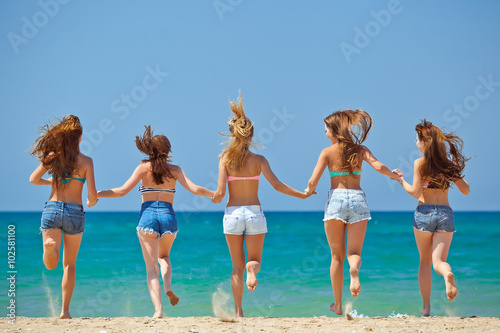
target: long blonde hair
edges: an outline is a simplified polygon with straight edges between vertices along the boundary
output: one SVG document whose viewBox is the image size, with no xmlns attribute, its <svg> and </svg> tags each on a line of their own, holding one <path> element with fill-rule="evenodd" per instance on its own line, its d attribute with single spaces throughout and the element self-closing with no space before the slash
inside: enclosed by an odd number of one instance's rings
<svg viewBox="0 0 500 333">
<path fill-rule="evenodd" d="M 240 90 L 238 101 L 229 101 L 230 108 L 233 115 L 228 122 L 230 134 L 226 134 L 218 133 L 230 138 L 225 144 L 225 150 L 218 156 L 222 158 L 222 162 L 230 169 L 236 170 L 240 170 L 243 168 L 245 160 L 252 145 L 252 139 L 254 132 L 253 124 L 248 117 L 246 117 L 243 106 L 243 100 L 241 91 Z"/>
<path fill-rule="evenodd" d="M 73 115 L 66 115 L 61 119 L 45 125 L 40 128 L 40 135 L 33 144 L 30 149 L 30 154 L 36 156 L 52 176 L 54 180 L 52 183 L 57 189 L 61 185 L 66 186 L 67 182 L 61 183 L 61 182 L 70 178 L 72 173 L 76 171 L 77 165 L 77 158 L 80 152 L 79 147 L 80 140 L 83 130 L 79 118 Z"/>
<path fill-rule="evenodd" d="M 344 110 L 335 112 L 323 120 L 339 143 L 340 152 L 342 157 L 342 169 L 347 170 L 352 173 L 352 172 L 360 169 L 360 161 L 359 150 L 360 146 L 365 140 L 372 126 L 372 119 L 366 111 L 359 109 L 355 110 Z"/>
</svg>

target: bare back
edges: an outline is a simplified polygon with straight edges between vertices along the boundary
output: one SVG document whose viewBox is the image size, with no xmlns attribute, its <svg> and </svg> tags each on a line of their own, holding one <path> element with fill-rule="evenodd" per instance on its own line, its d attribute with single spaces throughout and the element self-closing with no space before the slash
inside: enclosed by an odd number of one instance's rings
<svg viewBox="0 0 500 333">
<path fill-rule="evenodd" d="M 177 181 L 177 172 L 181 169 L 177 166 L 169 165 L 170 169 L 174 178 L 170 178 L 164 177 L 163 184 L 157 184 L 154 182 L 150 163 L 148 162 L 143 164 L 147 171 L 141 179 L 142 185 L 146 187 L 152 188 L 165 189 L 175 189 Z M 150 192 L 142 194 L 142 202 L 153 201 L 157 201 L 168 202 L 173 204 L 175 194 L 167 192 Z"/>
<path fill-rule="evenodd" d="M 361 189 L 360 184 L 361 175 L 356 175 L 350 174 L 340 176 L 330 177 L 331 189 Z M 327 157 L 328 165 L 328 170 L 335 172 L 342 172 L 342 157 L 340 152 L 338 143 L 335 143 L 331 146 L 326 148 L 325 151 Z M 360 151 L 360 171 L 362 166 L 363 158 L 363 146 L 361 146 Z"/>
<path fill-rule="evenodd" d="M 70 179 L 68 184 L 64 184 L 60 183 L 57 189 L 54 183 L 52 186 L 52 190 L 48 201 L 57 201 L 75 204 L 82 204 L 82 192 L 84 184 L 83 182 L 75 179 Z M 90 169 L 92 169 L 92 160 L 88 157 L 80 153 L 77 158 L 77 166 L 75 172 L 70 176 L 73 178 L 87 178 L 87 174 Z"/>
<path fill-rule="evenodd" d="M 258 196 L 259 181 L 253 180 L 235 180 L 227 183 L 229 196 L 227 206 L 236 206 L 257 205 L 261 205 Z M 227 176 L 246 177 L 251 177 L 260 175 L 262 170 L 261 163 L 262 156 L 249 152 L 247 157 L 246 157 L 243 169 L 238 171 L 226 169 Z"/>
</svg>

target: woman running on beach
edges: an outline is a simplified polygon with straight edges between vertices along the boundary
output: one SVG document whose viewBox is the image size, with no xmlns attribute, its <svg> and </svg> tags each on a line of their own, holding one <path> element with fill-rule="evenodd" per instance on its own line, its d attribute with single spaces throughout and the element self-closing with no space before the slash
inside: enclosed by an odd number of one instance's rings
<svg viewBox="0 0 500 333">
<path fill-rule="evenodd" d="M 238 102 L 230 102 L 230 108 L 233 114 L 228 123 L 230 132 L 228 141 L 225 149 L 220 156 L 218 187 L 212 200 L 215 204 L 221 202 L 225 194 L 227 185 L 229 194 L 228 201 L 223 220 L 223 228 L 232 261 L 231 285 L 235 306 L 235 315 L 243 318 L 242 301 L 244 287 L 243 276 L 246 267 L 247 275 L 246 284 L 249 291 L 254 291 L 257 286 L 256 274 L 260 271 L 264 239 L 267 228 L 266 220 L 258 197 L 259 179 L 261 173 L 276 190 L 282 193 L 304 199 L 314 193 L 307 194 L 298 191 L 281 182 L 275 175 L 265 157 L 250 152 L 254 132 L 253 123 L 246 117 L 243 107 L 242 95 L 240 91 Z M 247 259 L 245 261 L 244 241 L 246 243 Z"/>
<path fill-rule="evenodd" d="M 455 184 L 461 193 L 468 195 L 471 188 L 462 175 L 467 160 L 462 153 L 463 142 L 457 135 L 444 133 L 437 127 L 427 120 L 423 120 L 420 124 L 416 124 L 417 140 L 416 144 L 419 150 L 424 156 L 414 161 L 414 168 L 413 185 L 408 184 L 403 178 L 403 174 L 399 169 L 393 170 L 401 177 L 397 179 L 406 191 L 419 201 L 414 216 L 414 233 L 420 257 L 418 280 L 423 303 L 423 307 L 420 313 L 425 316 L 430 316 L 430 299 L 432 282 L 431 265 L 437 273 L 443 276 L 445 281 L 447 298 L 450 302 L 457 296 L 457 290 L 450 264 L 446 262 L 454 231 L 454 215 L 448 200 L 448 194 L 451 182 Z"/>
<path fill-rule="evenodd" d="M 62 302 L 61 319 L 70 319 L 69 307 L 74 289 L 76 277 L 75 265 L 84 229 L 85 220 L 82 202 L 82 191 L 86 181 L 88 191 L 87 206 L 92 207 L 98 200 L 95 184 L 93 162 L 91 158 L 82 154 L 79 149 L 83 130 L 78 117 L 68 114 L 56 123 L 46 125 L 41 128 L 41 134 L 30 149 L 30 153 L 38 158 L 41 163 L 30 176 L 30 183 L 37 185 L 51 185 L 51 193 L 42 213 L 41 228 L 43 239 L 43 261 L 47 269 L 52 270 L 56 268 L 59 260 L 61 243 L 64 243 L 63 257 Z M 47 179 L 42 178 L 47 172 L 52 176 Z"/>
<path fill-rule="evenodd" d="M 353 297 L 358 297 L 361 287 L 358 274 L 361 264 L 361 253 L 367 226 L 367 222 L 371 217 L 365 194 L 360 186 L 362 164 L 364 160 L 378 172 L 397 180 L 397 175 L 391 172 L 384 164 L 377 160 L 367 147 L 361 145 L 365 140 L 372 125 L 372 120 L 368 113 L 359 109 L 355 111 L 351 110 L 337 111 L 324 119 L 325 124 L 326 136 L 332 144 L 321 152 L 316 166 L 308 183 L 307 193 L 314 191 L 326 167 L 328 167 L 330 178 L 331 189 L 328 193 L 324 217 L 324 225 L 327 238 L 331 251 L 331 260 L 330 273 L 335 302 L 330 305 L 330 310 L 339 315 L 343 314 L 342 307 L 343 265 L 346 254 L 350 269 L 350 290 Z"/>
<path fill-rule="evenodd" d="M 161 274 L 166 294 L 172 306 L 176 305 L 180 299 L 173 293 L 171 285 L 172 271 L 170 256 L 170 251 L 178 231 L 176 216 L 172 205 L 174 200 L 175 188 L 177 181 L 190 192 L 196 195 L 212 197 L 214 193 L 191 182 L 180 167 L 170 163 L 171 143 L 165 135 L 155 135 L 148 124 L 142 137 L 136 136 L 136 145 L 139 150 L 148 156 L 134 171 L 131 176 L 121 187 L 98 192 L 98 196 L 104 198 L 122 197 L 128 193 L 141 181 L 142 185 L 138 188 L 142 195 L 142 204 L 137 228 L 137 233 L 141 246 L 146 267 L 148 288 L 155 310 L 153 317 L 160 318 L 164 315 L 161 299 L 161 290 L 158 276 L 160 272 L 158 262 L 161 267 Z"/>
</svg>

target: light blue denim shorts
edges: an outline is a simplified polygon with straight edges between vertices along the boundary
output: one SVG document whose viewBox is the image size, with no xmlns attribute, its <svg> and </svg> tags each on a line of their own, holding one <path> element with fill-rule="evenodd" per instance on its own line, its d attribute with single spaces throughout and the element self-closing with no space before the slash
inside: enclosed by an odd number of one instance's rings
<svg viewBox="0 0 500 333">
<path fill-rule="evenodd" d="M 176 216 L 171 203 L 160 201 L 147 201 L 142 204 L 139 218 L 139 222 L 136 230 L 151 234 L 154 233 L 161 239 L 167 232 L 175 235 L 178 231 Z"/>
<path fill-rule="evenodd" d="M 437 231 L 453 232 L 455 231 L 454 222 L 454 215 L 453 211 L 450 206 L 440 205 L 436 205 L 424 204 L 419 206 L 418 205 L 414 214 L 414 220 L 413 227 L 421 231 L 433 233 Z"/>
<path fill-rule="evenodd" d="M 232 206 L 226 207 L 223 219 L 223 226 L 224 234 L 239 235 L 253 235 L 267 233 L 267 226 L 266 219 L 263 213 L 262 207 L 258 205 L 253 205 L 249 206 Z"/>
<path fill-rule="evenodd" d="M 78 204 L 74 204 L 56 201 L 47 201 L 45 204 L 41 219 L 41 224 L 40 231 L 47 231 L 61 229 L 65 234 L 72 235 L 77 235 L 84 232 L 85 217 L 84 214 L 83 206 Z"/>
<path fill-rule="evenodd" d="M 324 221 L 335 219 L 343 221 L 345 223 L 354 223 L 371 219 L 370 212 L 364 191 L 355 189 L 333 189 L 329 191 L 325 207 Z"/>
</svg>

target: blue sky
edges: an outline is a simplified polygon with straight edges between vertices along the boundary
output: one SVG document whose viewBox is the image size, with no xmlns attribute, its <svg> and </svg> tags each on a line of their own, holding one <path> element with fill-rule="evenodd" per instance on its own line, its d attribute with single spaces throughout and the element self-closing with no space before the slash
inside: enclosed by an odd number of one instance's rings
<svg viewBox="0 0 500 333">
<path fill-rule="evenodd" d="M 364 109 L 373 117 L 374 125 L 365 143 L 377 158 L 392 168 L 401 168 L 411 178 L 410 169 L 418 155 L 415 145 L 414 125 L 424 117 L 464 138 L 466 156 L 477 156 L 468 163 L 465 173 L 472 192 L 467 198 L 452 189 L 450 196 L 451 205 L 457 210 L 498 210 L 496 166 L 499 161 L 499 153 L 490 150 L 498 140 L 495 134 L 500 122 L 500 20 L 500 1 L 372 1 L 364 3 L 343 1 L 250 1 L 244 0 L 188 1 L 113 1 L 41 0 L 37 1 L 5 1 L 0 3 L 0 89 L 3 120 L 0 124 L 3 146 L 1 211 L 40 211 L 49 194 L 49 187 L 32 186 L 27 179 L 38 162 L 26 152 L 37 136 L 37 129 L 49 119 L 71 113 L 79 116 L 84 126 L 82 150 L 94 159 L 98 190 L 118 186 L 128 178 L 142 157 L 134 145 L 134 136 L 142 133 L 145 123 L 169 137 L 173 147 L 173 159 L 195 183 L 214 189 L 222 138 L 217 132 L 227 132 L 228 100 L 236 98 L 241 88 L 247 114 L 255 124 L 256 138 L 266 147 L 259 152 L 268 158 L 274 171 L 282 181 L 298 189 L 304 189 L 321 150 L 330 143 L 324 136 L 324 117 L 341 108 Z M 361 182 L 372 210 L 412 210 L 417 203 L 396 183 L 392 183 L 365 165 Z M 265 180 L 261 182 L 260 199 L 265 210 L 322 210 L 330 185 L 325 173 L 318 187 L 319 195 L 303 200 L 285 196 L 273 190 Z M 174 205 L 177 210 L 205 210 L 222 211 L 224 204 L 213 205 L 208 199 L 194 197 L 179 186 Z M 89 211 L 139 210 L 140 194 L 134 190 L 121 199 L 103 199 Z"/>
</svg>

